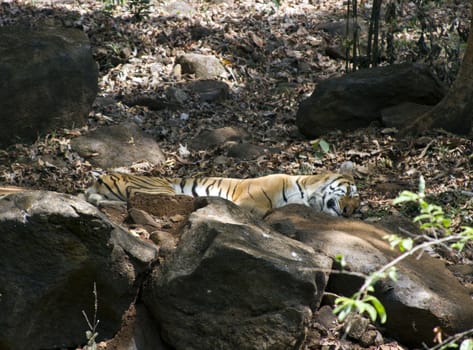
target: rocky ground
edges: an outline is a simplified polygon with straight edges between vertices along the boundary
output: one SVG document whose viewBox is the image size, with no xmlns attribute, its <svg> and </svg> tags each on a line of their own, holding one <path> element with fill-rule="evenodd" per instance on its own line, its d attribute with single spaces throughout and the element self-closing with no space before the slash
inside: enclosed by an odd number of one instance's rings
<svg viewBox="0 0 473 350">
<path fill-rule="evenodd" d="M 418 137 L 399 138 L 396 130 L 374 125 L 370 128 L 343 133 L 333 132 L 322 137 L 330 147 L 326 153 L 316 143 L 301 136 L 294 124 L 298 103 L 309 95 L 320 80 L 344 74 L 345 62 L 334 54 L 342 40 L 325 24 L 343 19 L 345 12 L 343 1 L 283 1 L 279 7 L 269 1 L 152 1 L 147 15 L 138 18 L 131 1 L 122 6 L 109 1 L 7 1 L 0 4 L 0 25 L 23 23 L 30 25 L 59 24 L 83 29 L 90 37 L 94 56 L 100 67 L 100 90 L 87 126 L 69 130 L 58 130 L 30 145 L 18 144 L 0 151 L 0 183 L 78 194 L 93 181 L 91 170 L 97 170 L 71 147 L 70 140 L 100 126 L 134 121 L 158 142 L 166 157 L 163 165 L 155 166 L 145 161 L 136 163 L 129 170 L 140 173 L 168 176 L 217 176 L 250 177 L 274 173 L 305 174 L 327 169 L 336 170 L 343 161 L 352 161 L 356 167 L 356 178 L 362 198 L 362 206 L 358 217 L 373 221 L 386 214 L 414 216 L 416 212 L 413 207 L 392 207 L 392 200 L 401 190 L 416 190 L 420 174 L 424 176 L 430 200 L 444 206 L 456 226 L 473 224 L 473 194 L 472 190 L 473 144 L 470 137 L 461 137 L 437 131 Z M 405 3 L 399 8 L 396 61 L 423 61 L 430 65 L 447 85 L 453 80 L 459 64 L 469 19 L 468 5 L 463 2 L 446 0 L 442 2 L 428 2 L 420 11 L 415 2 Z M 175 69 L 176 58 L 183 53 L 199 53 L 216 57 L 225 70 L 219 79 L 229 85 L 228 96 L 217 101 L 204 102 L 186 85 L 197 78 Z M 223 127 L 242 129 L 247 133 L 246 140 L 252 147 L 251 156 L 231 153 L 229 143 L 207 148 L 191 147 L 200 132 Z M 323 339 L 307 345 L 308 349 L 339 344 L 333 334 L 325 334 Z M 360 7 L 360 25 L 364 30 L 371 6 L 367 1 Z M 136 97 L 150 97 L 163 103 L 157 108 L 136 101 Z M 470 249 L 454 262 L 470 262 L 473 257 Z M 425 46 L 420 40 L 420 24 L 426 24 Z"/>
</svg>

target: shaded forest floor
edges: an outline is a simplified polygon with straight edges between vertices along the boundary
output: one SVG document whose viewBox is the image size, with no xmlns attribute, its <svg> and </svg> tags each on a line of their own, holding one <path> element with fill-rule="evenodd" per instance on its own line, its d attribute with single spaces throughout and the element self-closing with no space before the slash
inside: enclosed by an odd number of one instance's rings
<svg viewBox="0 0 473 350">
<path fill-rule="evenodd" d="M 391 200 L 402 190 L 416 190 L 420 174 L 424 176 L 433 201 L 443 205 L 458 223 L 473 223 L 472 184 L 473 147 L 471 138 L 436 132 L 416 138 L 398 138 L 396 130 L 382 128 L 378 125 L 352 132 L 335 132 L 322 137 L 330 146 L 330 152 L 320 155 L 314 150 L 313 143 L 299 134 L 294 122 L 298 104 L 311 93 L 319 80 L 344 74 L 346 62 L 330 58 L 326 53 L 328 47 L 335 47 L 343 40 L 320 29 L 324 24 L 343 19 L 345 12 L 342 1 L 326 0 L 314 4 L 304 1 L 284 1 L 278 9 L 270 1 L 224 1 L 188 3 L 180 1 L 153 2 L 148 17 L 136 19 L 127 6 L 118 6 L 106 12 L 106 3 L 93 1 L 67 2 L 3 2 L 0 8 L 0 25 L 23 23 L 28 25 L 57 24 L 80 28 L 86 31 L 91 40 L 94 56 L 100 67 L 100 91 L 87 127 L 73 130 L 60 130 L 29 145 L 18 144 L 0 152 L 0 182 L 69 193 L 78 193 L 91 182 L 90 164 L 79 157 L 69 146 L 69 139 L 101 125 L 118 123 L 127 120 L 135 121 L 158 141 L 168 159 L 163 166 L 155 167 L 145 163 L 136 165 L 132 170 L 156 175 L 173 176 L 218 176 L 251 177 L 274 173 L 304 174 L 315 173 L 321 169 L 336 170 L 341 163 L 348 160 L 356 163 L 357 180 L 363 199 L 361 214 L 364 219 L 399 211 L 391 206 Z M 454 78 L 460 61 L 463 33 L 469 22 L 467 4 L 445 1 L 439 6 L 426 7 L 432 37 L 427 37 L 427 43 L 438 47 L 434 56 L 433 50 L 423 54 L 418 41 L 420 32 L 419 25 L 408 27 L 408 23 L 420 24 L 420 17 L 412 2 L 399 8 L 402 33 L 398 34 L 397 61 L 414 60 L 428 63 L 448 85 Z M 225 66 L 229 74 L 225 81 L 230 87 L 230 98 L 221 103 L 203 103 L 193 96 L 177 108 L 154 111 L 138 106 L 128 107 L 123 101 L 138 95 L 148 94 L 165 98 L 167 88 L 184 84 L 192 80 L 193 76 L 177 76 L 172 72 L 176 55 L 190 52 L 215 55 Z M 248 132 L 252 142 L 269 150 L 256 160 L 246 161 L 228 157 L 224 148 L 220 147 L 206 151 L 193 151 L 184 160 L 179 150 L 201 131 L 227 126 L 240 127 Z M 371 9 L 362 7 L 360 22 L 362 30 Z M 366 34 L 362 31 L 361 44 Z"/>
<path fill-rule="evenodd" d="M 413 216 L 417 213 L 413 207 L 392 207 L 392 200 L 402 190 L 416 190 L 420 175 L 424 176 L 430 200 L 443 206 L 456 225 L 473 225 L 473 143 L 471 137 L 460 137 L 436 130 L 420 137 L 398 138 L 396 130 L 383 128 L 379 125 L 350 132 L 333 132 L 322 137 L 330 146 L 330 151 L 320 156 L 315 151 L 312 142 L 301 135 L 294 124 L 298 103 L 312 93 L 318 81 L 345 73 L 345 61 L 327 56 L 327 48 L 336 46 L 343 40 L 320 29 L 322 24 L 343 19 L 345 12 L 342 1 L 331 0 L 313 1 L 284 1 L 278 9 L 270 0 L 245 1 L 191 1 L 152 2 L 149 15 L 141 19 L 136 19 L 125 4 L 105 12 L 105 3 L 97 1 L 45 1 L 3 2 L 0 6 L 0 25 L 23 23 L 28 25 L 57 24 L 83 29 L 90 37 L 94 56 L 100 68 L 99 93 L 87 126 L 72 130 L 61 130 L 40 139 L 33 145 L 18 144 L 0 151 L 0 183 L 76 194 L 93 182 L 90 171 L 95 169 L 70 148 L 69 139 L 101 125 L 135 121 L 158 141 L 167 158 L 164 165 L 157 167 L 144 162 L 132 167 L 132 171 L 173 177 L 192 176 L 208 176 L 252 177 L 273 173 L 304 174 L 315 173 L 321 170 L 336 170 L 343 161 L 352 161 L 356 167 L 356 179 L 363 203 L 358 217 L 372 221 L 386 214 Z M 448 86 L 453 80 L 460 62 L 465 32 L 469 25 L 469 9 L 465 1 L 432 2 L 426 10 L 427 22 L 432 30 L 426 37 L 427 51 L 419 45 L 421 16 L 412 2 L 404 4 L 398 19 L 404 29 L 397 34 L 397 62 L 421 61 L 430 65 Z M 225 65 L 229 77 L 223 79 L 230 87 L 230 98 L 218 104 L 201 103 L 194 95 L 178 108 L 153 111 L 141 106 L 128 107 L 123 101 L 133 96 L 147 94 L 166 97 L 166 88 L 192 81 L 192 76 L 177 76 L 172 72 L 176 55 L 193 52 L 214 55 Z M 229 157 L 223 147 L 202 151 L 192 151 L 184 158 L 182 150 L 200 131 L 226 126 L 242 128 L 250 134 L 251 142 L 269 150 L 255 160 L 246 161 Z M 365 5 L 361 9 L 360 18 L 368 18 L 371 10 Z"/>
</svg>

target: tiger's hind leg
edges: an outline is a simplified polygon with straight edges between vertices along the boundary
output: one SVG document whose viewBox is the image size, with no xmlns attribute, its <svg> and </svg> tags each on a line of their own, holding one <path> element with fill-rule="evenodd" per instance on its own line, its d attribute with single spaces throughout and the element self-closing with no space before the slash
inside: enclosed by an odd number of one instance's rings
<svg viewBox="0 0 473 350">
<path fill-rule="evenodd" d="M 104 196 L 98 193 L 94 193 L 86 194 L 81 193 L 77 195 L 78 197 L 85 200 L 93 205 L 97 207 L 108 206 L 122 206 L 126 205 L 126 202 L 121 200 L 114 200 L 108 199 Z"/>
</svg>

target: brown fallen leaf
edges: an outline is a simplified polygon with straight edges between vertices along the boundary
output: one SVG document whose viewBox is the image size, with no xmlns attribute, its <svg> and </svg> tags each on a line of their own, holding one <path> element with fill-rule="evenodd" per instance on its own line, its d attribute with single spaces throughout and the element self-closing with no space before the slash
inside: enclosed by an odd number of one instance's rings
<svg viewBox="0 0 473 350">
<path fill-rule="evenodd" d="M 262 48 L 263 48 L 265 44 L 263 39 L 255 34 L 256 33 L 252 32 L 250 33 L 250 37 L 253 42 L 257 47 Z"/>
</svg>

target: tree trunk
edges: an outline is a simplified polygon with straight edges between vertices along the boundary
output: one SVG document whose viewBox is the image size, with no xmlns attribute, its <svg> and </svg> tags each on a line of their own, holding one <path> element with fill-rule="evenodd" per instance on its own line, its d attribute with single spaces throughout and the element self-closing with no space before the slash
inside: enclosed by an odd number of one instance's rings
<svg viewBox="0 0 473 350">
<path fill-rule="evenodd" d="M 418 118 L 403 131 L 408 132 L 420 133 L 428 129 L 437 128 L 441 128 L 453 133 L 462 134 L 468 134 L 471 130 L 473 115 L 473 0 L 471 0 L 472 4 L 471 9 L 470 30 L 466 50 L 463 61 L 456 79 L 446 96 L 431 110 Z"/>
</svg>

